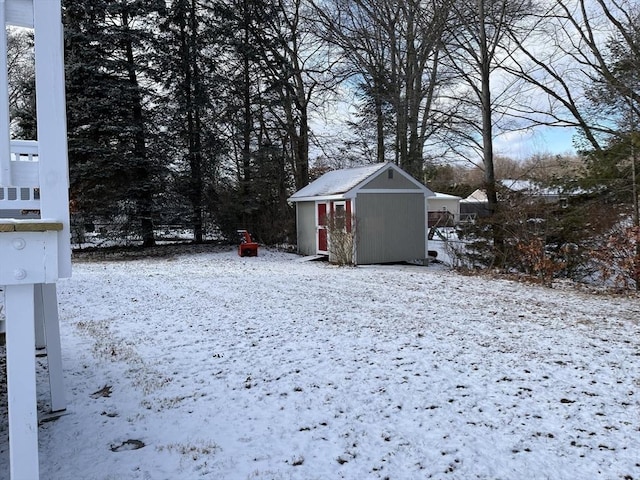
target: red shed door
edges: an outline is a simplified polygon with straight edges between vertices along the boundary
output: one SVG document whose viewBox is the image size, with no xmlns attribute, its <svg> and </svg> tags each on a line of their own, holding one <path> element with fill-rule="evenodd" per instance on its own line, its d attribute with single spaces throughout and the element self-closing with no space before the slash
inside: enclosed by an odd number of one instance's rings
<svg viewBox="0 0 640 480">
<path fill-rule="evenodd" d="M 325 253 L 328 251 L 326 222 L 327 222 L 327 203 L 317 203 L 317 247 L 318 253 Z"/>
</svg>

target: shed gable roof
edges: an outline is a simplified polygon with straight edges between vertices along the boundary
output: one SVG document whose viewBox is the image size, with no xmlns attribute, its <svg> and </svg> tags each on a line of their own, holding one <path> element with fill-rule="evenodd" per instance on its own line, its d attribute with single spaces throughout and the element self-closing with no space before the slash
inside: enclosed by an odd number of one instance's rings
<svg viewBox="0 0 640 480">
<path fill-rule="evenodd" d="M 309 199 L 344 195 L 365 184 L 386 169 L 391 168 L 400 173 L 413 182 L 416 187 L 424 191 L 426 195 L 432 194 L 429 190 L 393 163 L 380 163 L 359 167 L 331 171 L 326 173 L 308 185 L 293 194 L 288 200 L 292 202 L 308 200 Z"/>
<path fill-rule="evenodd" d="M 333 195 L 345 193 L 353 188 L 383 168 L 386 165 L 382 163 L 353 168 L 330 171 L 324 174 L 320 177 L 291 196 L 290 200 L 306 197 L 311 197 Z"/>
</svg>

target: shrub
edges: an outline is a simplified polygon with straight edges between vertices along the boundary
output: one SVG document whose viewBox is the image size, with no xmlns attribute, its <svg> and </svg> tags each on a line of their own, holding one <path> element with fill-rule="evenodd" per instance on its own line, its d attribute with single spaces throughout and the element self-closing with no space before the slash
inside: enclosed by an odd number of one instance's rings
<svg viewBox="0 0 640 480">
<path fill-rule="evenodd" d="M 350 266 L 354 265 L 356 232 L 355 218 L 351 216 L 348 223 L 346 218 L 342 215 L 331 214 L 327 215 L 326 226 L 328 237 L 328 242 L 329 262 L 339 265 L 346 265 Z"/>
</svg>

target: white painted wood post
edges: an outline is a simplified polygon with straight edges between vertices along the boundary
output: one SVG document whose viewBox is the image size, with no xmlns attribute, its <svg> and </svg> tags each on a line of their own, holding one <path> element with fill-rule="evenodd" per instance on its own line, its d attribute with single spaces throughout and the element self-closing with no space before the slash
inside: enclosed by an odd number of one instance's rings
<svg viewBox="0 0 640 480">
<path fill-rule="evenodd" d="M 0 0 L 0 24 L 3 28 L 0 32 L 0 94 L 2 98 L 0 100 L 0 185 L 11 185 L 10 136 L 10 129 L 8 87 L 7 48 L 6 13 L 6 9 L 5 0 Z"/>
<path fill-rule="evenodd" d="M 51 412 L 61 411 L 66 409 L 66 401 L 64 388 L 60 334 L 56 284 L 51 282 L 50 284 L 41 284 L 42 300 L 44 308 L 44 326 L 46 345 L 51 401 Z"/>
<path fill-rule="evenodd" d="M 67 138 L 63 46 L 62 13 L 60 0 L 34 0 L 34 21 L 35 63 L 38 131 L 38 147 L 40 167 L 41 218 L 54 219 L 63 224 L 63 230 L 58 233 L 58 256 L 59 278 L 67 278 L 71 276 L 71 239 L 69 213 Z"/>
<path fill-rule="evenodd" d="M 36 284 L 34 288 L 35 334 L 35 349 L 42 349 L 46 347 L 46 351 L 51 400 L 50 411 L 55 412 L 66 410 L 66 401 L 64 388 L 61 345 L 59 329 L 59 322 L 56 283 L 50 284 Z"/>
<path fill-rule="evenodd" d="M 6 330 L 7 386 L 9 410 L 8 414 L 9 420 L 10 478 L 14 480 L 33 480 L 39 478 L 38 441 L 38 432 L 36 390 L 34 313 L 34 284 L 24 284 L 22 285 L 7 285 L 5 294 L 6 316 Z"/>
</svg>

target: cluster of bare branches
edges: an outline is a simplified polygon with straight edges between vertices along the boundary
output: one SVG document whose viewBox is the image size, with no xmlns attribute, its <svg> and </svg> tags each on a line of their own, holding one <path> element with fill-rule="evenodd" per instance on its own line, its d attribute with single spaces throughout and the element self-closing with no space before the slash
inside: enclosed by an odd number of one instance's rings
<svg viewBox="0 0 640 480">
<path fill-rule="evenodd" d="M 354 215 L 349 218 L 342 214 L 336 214 L 335 212 L 327 216 L 326 222 L 326 226 L 328 238 L 328 245 L 329 261 L 337 265 L 346 266 L 353 266 L 355 263 L 356 233 L 356 219 Z"/>
</svg>

